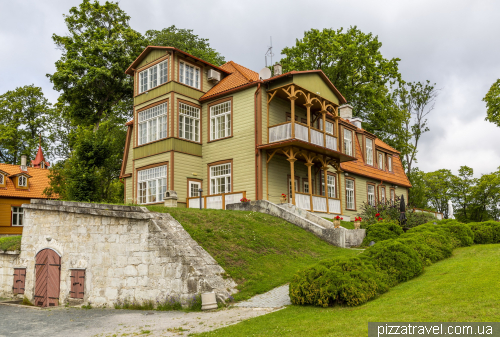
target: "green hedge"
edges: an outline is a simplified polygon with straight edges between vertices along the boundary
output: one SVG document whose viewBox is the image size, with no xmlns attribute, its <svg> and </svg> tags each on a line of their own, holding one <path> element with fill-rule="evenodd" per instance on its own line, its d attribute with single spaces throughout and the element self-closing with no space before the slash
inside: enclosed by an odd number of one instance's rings
<svg viewBox="0 0 500 337">
<path fill-rule="evenodd" d="M 403 232 L 402 228 L 395 222 L 384 221 L 367 226 L 366 231 L 366 235 L 361 245 L 362 246 L 368 246 L 371 241 L 373 241 L 376 243 L 386 240 L 390 239 L 394 239 L 400 236 Z"/>
<path fill-rule="evenodd" d="M 487 222 L 475 223 L 470 223 L 468 224 L 470 228 L 474 234 L 474 243 L 479 244 L 483 244 L 500 243 L 500 223 L 493 221 L 485 221 Z"/>
<path fill-rule="evenodd" d="M 474 233 L 468 226 L 457 222 L 449 221 L 437 224 L 431 223 L 418 226 L 403 234 L 394 228 L 392 223 L 383 223 L 371 225 L 372 229 L 367 231 L 373 238 L 377 237 L 379 241 L 372 239 L 377 243 L 367 249 L 357 257 L 325 260 L 316 265 L 297 273 L 290 284 L 290 296 L 293 304 L 312 305 L 327 307 L 337 304 L 351 306 L 359 305 L 387 291 L 390 287 L 413 278 L 422 273 L 425 266 L 451 256 L 455 247 L 471 245 L 474 239 Z M 394 238 L 386 239 L 389 235 Z"/>
</svg>

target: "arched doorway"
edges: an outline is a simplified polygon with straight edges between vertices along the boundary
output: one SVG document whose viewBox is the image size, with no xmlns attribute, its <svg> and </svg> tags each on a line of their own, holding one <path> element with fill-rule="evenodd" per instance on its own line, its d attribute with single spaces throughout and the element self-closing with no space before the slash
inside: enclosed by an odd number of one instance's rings
<svg viewBox="0 0 500 337">
<path fill-rule="evenodd" d="M 36 277 L 35 286 L 35 305 L 41 307 L 58 306 L 59 302 L 60 280 L 60 274 L 61 258 L 53 249 L 43 249 L 36 254 L 35 273 Z"/>
</svg>

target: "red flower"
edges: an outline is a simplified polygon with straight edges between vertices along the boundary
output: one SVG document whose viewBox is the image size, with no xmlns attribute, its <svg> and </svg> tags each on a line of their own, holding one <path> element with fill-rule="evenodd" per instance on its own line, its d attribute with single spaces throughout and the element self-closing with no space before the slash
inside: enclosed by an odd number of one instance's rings
<svg viewBox="0 0 500 337">
<path fill-rule="evenodd" d="M 340 219 L 343 220 L 343 218 Z"/>
<path fill-rule="evenodd" d="M 378 218 L 378 221 L 384 220 L 382 218 Z"/>
<path fill-rule="evenodd" d="M 380 213 L 378 213 L 374 216 L 379 217 L 380 215 Z"/>
</svg>

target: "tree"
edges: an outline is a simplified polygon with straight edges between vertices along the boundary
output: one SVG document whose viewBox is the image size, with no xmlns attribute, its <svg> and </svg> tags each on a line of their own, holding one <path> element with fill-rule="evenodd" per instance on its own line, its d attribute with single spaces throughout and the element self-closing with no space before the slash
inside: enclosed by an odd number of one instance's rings
<svg viewBox="0 0 500 337">
<path fill-rule="evenodd" d="M 354 115 L 363 119 L 365 129 L 376 134 L 383 140 L 402 152 L 403 143 L 399 142 L 403 123 L 406 117 L 394 103 L 390 90 L 391 85 L 402 80 L 397 66 L 400 59 L 394 58 L 389 60 L 383 57 L 380 50 L 382 43 L 378 41 L 378 36 L 363 33 L 354 26 L 344 32 L 342 28 L 336 31 L 332 29 L 317 30 L 313 29 L 304 33 L 304 38 L 296 40 L 295 46 L 284 48 L 281 53 L 286 56 L 280 61 L 285 71 L 298 70 L 298 71 L 319 69 L 323 71 L 351 105 L 355 106 Z"/>
<path fill-rule="evenodd" d="M 408 197 L 410 199 L 407 201 L 408 205 L 419 208 L 424 208 L 424 209 L 428 207 L 427 198 L 425 179 L 425 173 L 417 168 L 416 167 L 412 169 L 408 177 L 413 188 L 409 189 Z"/>
<path fill-rule="evenodd" d="M 485 120 L 493 123 L 500 127 L 500 79 L 498 79 L 490 88 L 486 96 L 482 99 L 486 102 L 487 110 L 487 116 Z"/>
<path fill-rule="evenodd" d="M 464 221 L 468 221 L 470 217 L 470 206 L 473 202 L 472 193 L 472 187 L 478 182 L 473 176 L 473 169 L 467 166 L 461 166 L 459 170 L 459 175 L 452 178 L 452 191 L 453 197 L 455 201 L 458 206 L 458 211 L 456 215 L 460 220 Z"/>
<path fill-rule="evenodd" d="M 497 219 L 499 210 L 500 198 L 500 171 L 499 171 L 488 174 L 484 174 L 477 180 L 475 185 L 471 187 L 472 202 L 471 202 L 469 214 L 470 220 L 478 222 L 485 221 L 491 218 Z"/>
<path fill-rule="evenodd" d="M 424 183 L 426 187 L 425 192 L 425 196 L 427 200 L 429 206 L 437 211 L 446 215 L 448 215 L 448 202 L 451 198 L 452 180 L 454 176 L 450 170 L 446 169 L 441 169 L 433 172 L 425 173 L 424 178 Z"/>
<path fill-rule="evenodd" d="M 405 117 L 403 124 L 403 131 L 398 134 L 405 150 L 402 151 L 403 161 L 407 174 L 410 174 L 414 162 L 416 163 L 416 157 L 419 140 L 424 133 L 429 131 L 427 117 L 434 108 L 436 98 L 438 94 L 435 85 L 430 85 L 429 80 L 425 83 L 419 82 L 412 82 L 406 83 L 402 81 L 394 92 L 394 100 Z"/>
<path fill-rule="evenodd" d="M 59 98 L 59 102 L 67 105 L 67 115 L 79 125 L 94 125 L 96 130 L 102 121 L 107 119 L 114 112 L 113 108 L 124 100 L 133 96 L 133 78 L 123 73 L 143 49 L 145 42 L 142 36 L 129 26 L 129 16 L 119 8 L 117 3 L 110 2 L 100 5 L 98 1 L 85 0 L 78 6 L 70 9 L 70 15 L 64 16 L 69 33 L 68 36 L 53 35 L 54 42 L 62 51 L 61 59 L 56 62 L 56 73 L 47 75 L 53 84 L 55 90 L 62 92 Z M 124 111 L 123 118 L 131 118 L 131 106 Z"/>
<path fill-rule="evenodd" d="M 51 105 L 45 97 L 41 88 L 30 85 L 22 87 L 19 87 L 0 96 L 0 161 L 4 163 L 19 164 L 21 155 L 25 155 L 29 158 L 34 159 L 39 142 L 39 136 L 44 135 L 41 139 L 46 155 L 50 155 L 50 151 L 46 146 L 53 137 L 49 129 L 49 116 L 52 109 Z"/>
<path fill-rule="evenodd" d="M 168 46 L 177 48 L 215 65 L 219 66 L 226 62 L 223 56 L 209 46 L 208 39 L 200 38 L 196 35 L 192 33 L 194 31 L 187 29 L 179 29 L 173 25 L 169 27 L 159 30 L 148 30 L 145 34 L 145 38 L 149 45 L 158 46 Z"/>
</svg>

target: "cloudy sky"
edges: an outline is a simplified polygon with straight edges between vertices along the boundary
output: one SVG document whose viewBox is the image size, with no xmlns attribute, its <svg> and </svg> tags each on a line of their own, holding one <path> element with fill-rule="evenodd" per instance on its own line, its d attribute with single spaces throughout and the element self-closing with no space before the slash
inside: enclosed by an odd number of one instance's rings
<svg viewBox="0 0 500 337">
<path fill-rule="evenodd" d="M 154 0 L 121 0 L 120 7 L 131 16 L 131 26 L 142 33 L 149 29 L 160 29 L 173 25 L 194 30 L 195 34 L 210 40 L 211 46 L 225 56 L 226 60 L 233 60 L 258 72 L 264 65 L 264 56 L 272 36 L 275 55 L 274 60 L 278 60 L 283 47 L 292 45 L 309 29 L 337 28 L 357 25 L 362 32 L 372 32 L 383 43 L 382 54 L 387 58 L 401 58 L 399 70 L 406 81 L 431 80 L 440 90 L 435 109 L 429 117 L 430 132 L 424 135 L 419 148 L 418 167 L 427 172 L 447 167 L 456 173 L 461 165 L 473 166 L 476 175 L 496 170 L 500 165 L 500 128 L 485 121 L 485 105 L 482 99 L 493 82 L 500 77 L 500 1 L 433 0 L 429 1 L 389 1 L 357 0 L 347 1 L 289 0 L 285 1 L 185 0 L 180 1 Z M 80 0 L 30 0 L 16 1 L 0 0 L 0 61 L 4 68 L 0 83 L 0 94 L 30 83 L 42 87 L 48 99 L 55 103 L 58 95 L 44 74 L 55 72 L 54 63 L 60 56 L 51 39 L 53 33 L 60 35 L 67 33 L 63 18 L 70 8 L 79 4 Z"/>
</svg>

